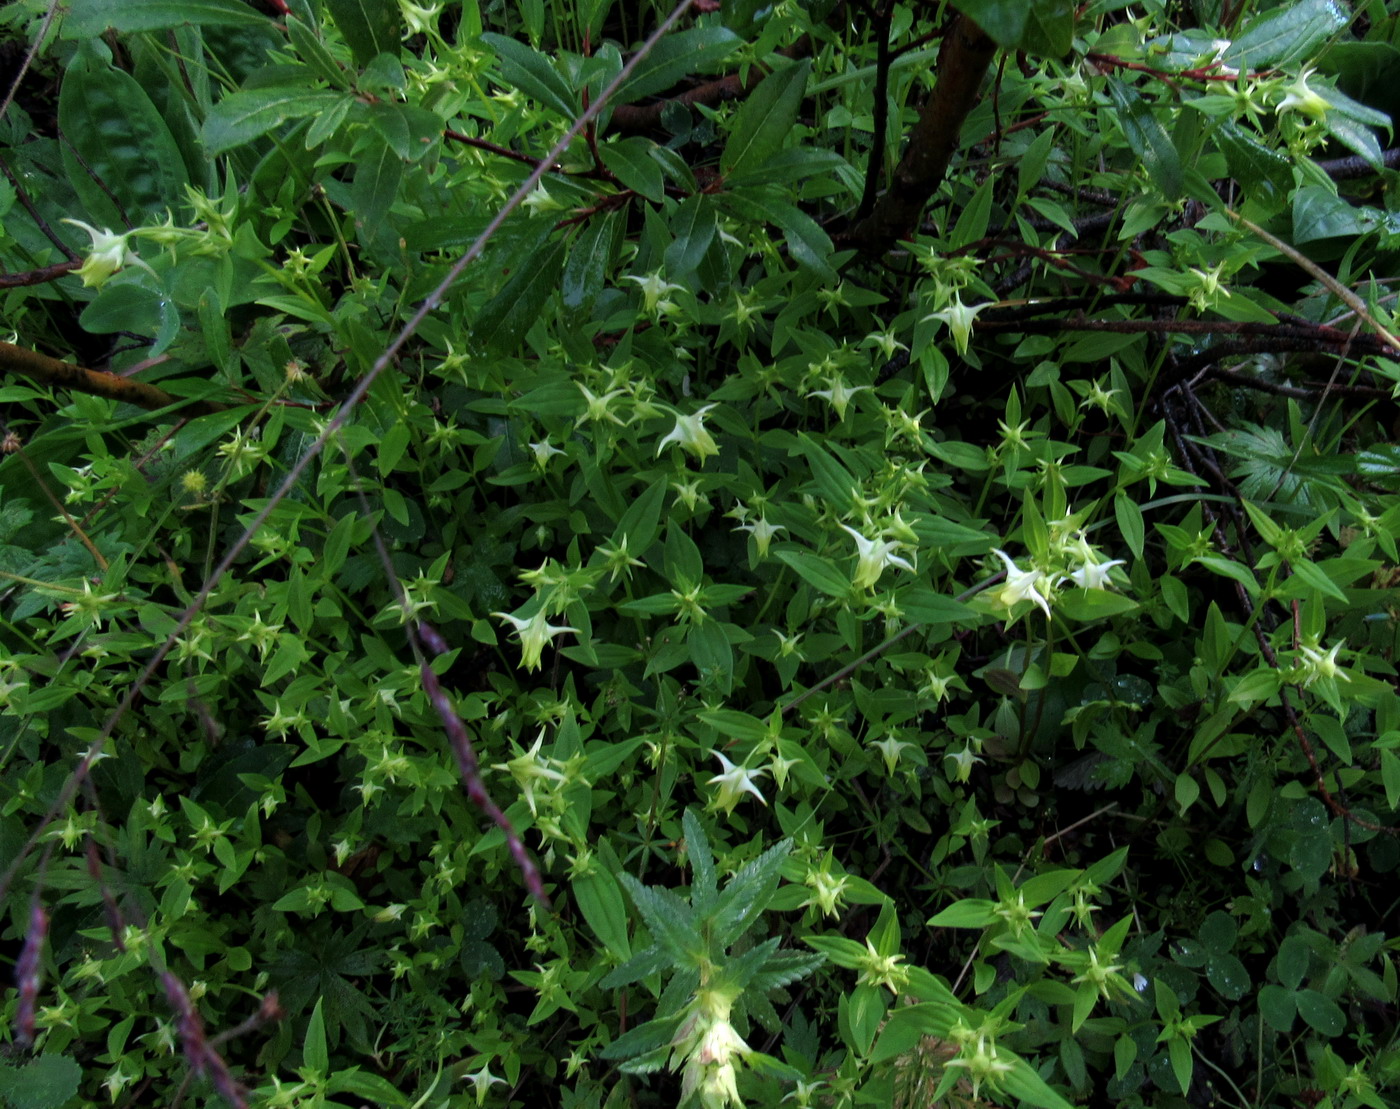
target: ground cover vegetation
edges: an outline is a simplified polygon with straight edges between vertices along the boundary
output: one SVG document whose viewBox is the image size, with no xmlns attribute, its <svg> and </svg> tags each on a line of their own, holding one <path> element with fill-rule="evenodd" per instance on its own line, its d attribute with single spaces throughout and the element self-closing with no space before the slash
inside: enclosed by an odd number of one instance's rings
<svg viewBox="0 0 1400 1109">
<path fill-rule="evenodd" d="M 1396 698 L 1399 342 L 1394 338 L 1400 21 L 1383 1 L 759 0 L 358 3 L 353 0 L 20 0 L 0 11 L 9 96 L 0 110 L 0 405 L 0 822 L 1 1102 L 16 1109 L 77 1105 L 454 1106 L 1389 1106 L 1399 1086 L 1394 919 L 1400 856 L 1400 702 Z"/>
</svg>

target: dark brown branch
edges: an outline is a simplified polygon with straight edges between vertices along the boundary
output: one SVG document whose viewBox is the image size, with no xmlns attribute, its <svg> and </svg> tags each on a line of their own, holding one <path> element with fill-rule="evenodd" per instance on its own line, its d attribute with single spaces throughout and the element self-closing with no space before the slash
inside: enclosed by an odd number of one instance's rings
<svg viewBox="0 0 1400 1109">
<path fill-rule="evenodd" d="M 93 370 L 7 343 L 0 342 L 0 371 L 19 374 L 46 386 L 73 390 L 131 404 L 152 411 L 184 403 L 183 398 L 176 397 L 153 385 L 121 377 L 110 372 Z M 226 406 L 213 400 L 187 401 L 186 413 L 194 417 L 224 410 Z"/>
<path fill-rule="evenodd" d="M 873 29 L 878 38 L 873 110 L 873 139 L 868 158 L 862 196 L 856 218 L 863 219 L 869 216 L 874 209 L 887 139 L 888 123 L 888 89 L 889 73 L 892 60 L 889 40 L 893 13 L 893 3 L 885 3 L 878 12 L 873 13 Z"/>
<path fill-rule="evenodd" d="M 979 98 L 984 78 L 996 50 L 995 44 L 968 16 L 957 15 L 941 46 L 937 61 L 937 84 L 921 110 L 920 117 L 911 134 L 908 147 L 894 173 L 890 185 L 869 216 L 855 225 L 848 238 L 866 254 L 881 254 L 898 239 L 908 235 L 917 227 L 923 209 L 942 183 L 958 146 L 963 122 Z"/>
<path fill-rule="evenodd" d="M 1359 178 L 1376 174 L 1380 171 L 1363 157 L 1353 155 L 1314 163 L 1316 167 L 1335 180 Z M 1392 148 L 1382 152 L 1381 161 L 1384 167 L 1390 169 L 1400 168 L 1400 148 Z"/>
<path fill-rule="evenodd" d="M 72 271 L 79 269 L 83 263 L 80 259 L 55 264 L 24 272 L 9 274 L 0 274 L 0 289 L 30 286 L 46 283 L 57 279 Z"/>
</svg>

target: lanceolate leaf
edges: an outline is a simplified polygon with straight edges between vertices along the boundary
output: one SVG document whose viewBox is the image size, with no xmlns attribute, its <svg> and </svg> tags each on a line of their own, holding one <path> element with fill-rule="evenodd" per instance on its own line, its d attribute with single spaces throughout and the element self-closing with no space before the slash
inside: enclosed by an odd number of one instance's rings
<svg viewBox="0 0 1400 1109">
<path fill-rule="evenodd" d="M 482 310 L 473 329 L 473 340 L 495 354 L 514 350 L 539 316 L 556 286 L 563 266 L 566 246 L 561 238 L 535 251 L 523 253 L 505 286 Z"/>
<path fill-rule="evenodd" d="M 731 31 L 722 27 L 708 27 L 673 33 L 667 36 L 645 57 L 612 99 L 615 104 L 629 103 L 663 92 L 686 76 L 709 69 L 736 49 L 742 40 Z"/>
<path fill-rule="evenodd" d="M 602 290 L 613 254 L 617 227 L 617 213 L 611 213 L 602 219 L 594 219 L 579 233 L 570 246 L 561 281 L 561 294 L 563 306 L 570 311 L 586 309 Z"/>
<path fill-rule="evenodd" d="M 220 100 L 204 123 L 203 138 L 209 154 L 216 155 L 258 138 L 289 120 L 314 115 L 339 103 L 342 94 L 329 91 L 312 91 L 298 85 L 238 91 Z"/>
<path fill-rule="evenodd" d="M 1281 4 L 1267 11 L 1251 22 L 1224 53 L 1225 63 L 1235 68 L 1255 70 L 1271 67 L 1289 67 L 1313 57 L 1328 38 L 1347 25 L 1351 18 L 1344 5 L 1335 0 L 1301 0 L 1301 2 Z"/>
<path fill-rule="evenodd" d="M 489 33 L 480 36 L 497 56 L 503 76 L 507 82 L 541 104 L 570 119 L 579 111 L 579 98 L 547 58 L 528 46 L 504 35 Z"/>
<path fill-rule="evenodd" d="M 378 54 L 397 51 L 401 32 L 399 5 L 381 0 L 324 0 L 331 18 L 351 49 L 358 64 L 363 67 Z"/>
<path fill-rule="evenodd" d="M 61 36 L 70 39 L 85 39 L 97 36 L 110 29 L 123 33 L 162 30 L 187 24 L 265 28 L 268 19 L 256 9 L 237 0 L 72 0 L 66 17 L 61 24 Z"/>
<path fill-rule="evenodd" d="M 1180 196 L 1183 183 L 1183 173 L 1179 155 L 1168 133 L 1136 91 L 1121 81 L 1110 77 L 1107 82 L 1110 95 L 1118 112 L 1118 118 L 1131 149 L 1141 160 L 1151 180 L 1170 201 Z"/>
<path fill-rule="evenodd" d="M 772 155 L 780 151 L 796 120 L 811 68 L 810 59 L 770 73 L 750 95 L 736 116 L 720 163 L 722 172 L 727 174 L 753 168 Z"/>
</svg>

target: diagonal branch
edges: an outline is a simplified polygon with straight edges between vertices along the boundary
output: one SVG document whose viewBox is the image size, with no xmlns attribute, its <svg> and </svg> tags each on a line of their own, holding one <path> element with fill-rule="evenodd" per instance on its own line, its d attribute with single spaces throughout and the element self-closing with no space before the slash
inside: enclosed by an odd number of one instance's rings
<svg viewBox="0 0 1400 1109">
<path fill-rule="evenodd" d="M 19 374 L 46 386 L 69 389 L 135 405 L 153 411 L 180 404 L 185 400 L 152 385 L 119 376 L 110 372 L 93 370 L 8 343 L 0 342 L 0 371 Z M 200 400 L 187 403 L 187 415 L 196 416 L 224 410 L 226 406 L 214 401 Z"/>
<path fill-rule="evenodd" d="M 849 237 L 865 254 L 879 254 L 915 229 L 926 204 L 940 186 L 958 146 L 962 124 L 980 96 L 982 83 L 996 50 L 996 45 L 969 17 L 959 14 L 942 42 L 937 61 L 937 84 L 920 112 L 920 117 L 910 137 L 908 148 L 894 172 L 889 188 L 880 198 L 870 215 L 856 223 Z"/>
</svg>

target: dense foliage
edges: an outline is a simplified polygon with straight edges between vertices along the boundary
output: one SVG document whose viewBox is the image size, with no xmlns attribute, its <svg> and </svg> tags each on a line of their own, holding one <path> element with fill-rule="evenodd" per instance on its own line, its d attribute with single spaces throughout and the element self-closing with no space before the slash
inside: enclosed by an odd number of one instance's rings
<svg viewBox="0 0 1400 1109">
<path fill-rule="evenodd" d="M 1393 888 L 1400 866 L 1396 388 L 1392 115 L 1400 105 L 1400 21 L 1382 0 L 950 0 L 697 0 L 673 12 L 650 2 L 18 0 L 0 14 L 17 93 L 0 112 L 0 280 L 5 451 L 0 477 L 0 960 L 10 965 L 0 1100 L 15 1109 L 206 1102 L 276 1106 L 671 1105 L 1378 1106 L 1400 1089 Z"/>
</svg>

